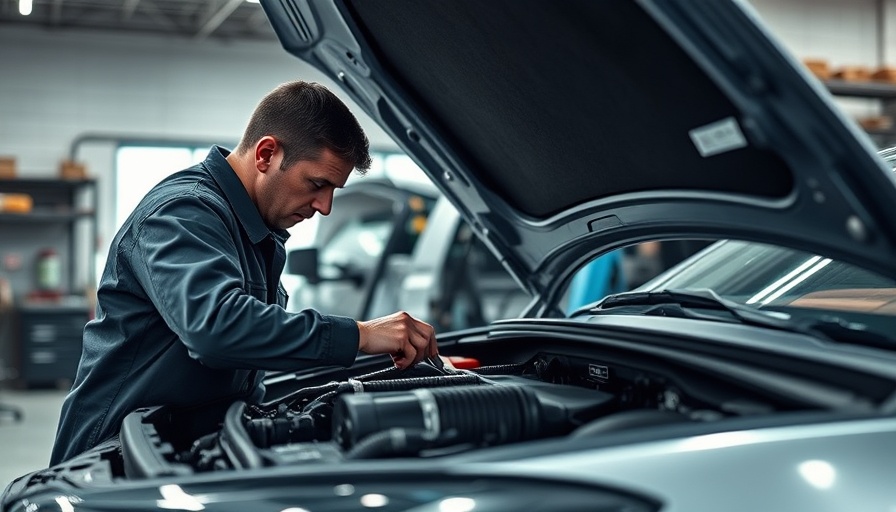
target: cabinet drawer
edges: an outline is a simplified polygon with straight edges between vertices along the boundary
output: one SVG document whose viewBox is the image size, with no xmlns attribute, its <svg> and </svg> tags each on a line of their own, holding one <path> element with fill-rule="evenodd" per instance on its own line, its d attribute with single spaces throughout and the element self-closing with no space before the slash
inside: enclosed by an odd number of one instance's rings
<svg viewBox="0 0 896 512">
<path fill-rule="evenodd" d="M 80 337 L 87 320 L 86 316 L 77 315 L 63 317 L 49 316 L 31 317 L 23 316 L 22 321 L 22 325 L 25 335 L 37 341 L 45 341 L 62 335 L 66 335 Z"/>
<path fill-rule="evenodd" d="M 76 363 L 80 357 L 80 351 L 70 350 L 46 349 L 37 349 L 29 351 L 26 355 L 26 365 L 33 365 L 37 366 L 46 365 L 52 365 L 61 363 L 65 364 L 66 362 L 74 360 Z"/>
<path fill-rule="evenodd" d="M 76 309 L 55 309 L 48 308 L 39 310 L 32 309 L 20 311 L 20 349 L 18 359 L 20 363 L 19 373 L 22 380 L 27 386 L 42 385 L 57 385 L 61 382 L 74 380 L 81 354 L 83 330 L 89 316 L 86 310 Z"/>
<path fill-rule="evenodd" d="M 35 349 L 23 354 L 24 358 L 21 377 L 28 385 L 41 384 L 51 384 L 61 380 L 73 380 L 76 374 L 78 364 L 80 357 L 80 350 Z"/>
<path fill-rule="evenodd" d="M 22 316 L 21 328 L 23 341 L 27 344 L 50 344 L 55 342 L 80 343 L 87 319 L 86 315 L 76 314 L 68 314 L 64 315 L 54 314 L 41 315 L 30 314 Z"/>
<path fill-rule="evenodd" d="M 82 337 L 82 330 L 83 326 L 73 329 L 69 327 L 52 324 L 46 324 L 42 323 L 30 326 L 24 334 L 26 342 L 37 344 L 45 344 L 57 342 L 72 342 L 79 343 Z"/>
</svg>

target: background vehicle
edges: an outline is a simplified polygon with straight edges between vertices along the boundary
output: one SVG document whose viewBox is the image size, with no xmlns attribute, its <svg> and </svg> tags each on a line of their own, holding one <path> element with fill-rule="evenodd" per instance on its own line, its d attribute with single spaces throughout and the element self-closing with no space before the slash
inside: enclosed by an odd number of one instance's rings
<svg viewBox="0 0 896 512">
<path fill-rule="evenodd" d="M 365 319 L 374 318 L 402 310 L 430 323 L 440 332 L 478 327 L 500 319 L 516 317 L 528 304 L 532 298 L 473 232 L 451 203 L 432 188 L 414 181 L 363 178 L 339 192 L 340 208 L 319 221 L 313 243 L 308 247 L 290 250 L 287 273 L 301 279 L 293 284 L 288 308 L 294 310 L 309 307 L 335 314 Z M 662 270 L 662 263 L 642 254 L 635 248 L 620 255 L 616 292 L 626 291 L 628 279 L 644 279 L 652 277 Z M 590 295 L 601 299 L 603 292 Z"/>
<path fill-rule="evenodd" d="M 372 312 L 385 309 L 395 311 L 396 297 L 395 274 L 398 262 L 405 261 L 414 249 L 437 197 L 436 188 L 419 181 L 400 181 L 394 178 L 364 178 L 341 189 L 334 201 L 338 203 L 329 216 L 318 221 L 316 233 L 309 247 L 291 250 L 288 254 L 286 272 L 304 278 L 291 289 L 288 307 L 293 310 L 309 307 L 332 314 L 364 319 L 379 316 Z"/>
<path fill-rule="evenodd" d="M 450 202 L 441 196 L 431 214 L 427 226 L 407 264 L 407 270 L 399 285 L 398 309 L 404 310 L 431 323 L 440 332 L 478 327 L 500 319 L 517 316 L 532 299 L 520 284 L 514 279 L 463 220 Z M 384 315 L 389 311 L 380 310 Z"/>
<path fill-rule="evenodd" d="M 376 318 L 402 309 L 433 325 L 440 332 L 481 326 L 498 319 L 516 316 L 529 303 L 529 295 L 473 234 L 452 205 L 437 193 L 434 187 L 418 181 L 364 177 L 341 190 L 338 196 L 339 206 L 328 216 L 319 220 L 313 243 L 308 247 L 289 250 L 286 272 L 302 278 L 292 286 L 288 308 L 294 310 L 309 307 L 330 313 L 362 319 Z"/>
</svg>

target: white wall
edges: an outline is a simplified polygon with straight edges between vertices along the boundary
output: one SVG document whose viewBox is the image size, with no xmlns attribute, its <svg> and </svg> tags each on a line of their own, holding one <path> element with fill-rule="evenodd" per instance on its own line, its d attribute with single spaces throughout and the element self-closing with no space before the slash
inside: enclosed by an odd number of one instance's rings
<svg viewBox="0 0 896 512">
<path fill-rule="evenodd" d="M 332 87 L 332 82 L 287 53 L 276 43 L 244 42 L 228 44 L 212 40 L 196 41 L 188 39 L 128 36 L 74 32 L 64 33 L 30 29 L 17 29 L 6 26 L 0 29 L 0 154 L 16 154 L 24 175 L 53 173 L 74 139 L 85 131 L 128 135 L 230 140 L 238 139 L 253 108 L 263 95 L 282 82 L 297 79 L 315 80 Z M 352 108 L 367 130 L 372 144 L 394 146 L 389 138 L 352 103 Z"/>
<path fill-rule="evenodd" d="M 801 60 L 809 58 L 826 60 L 833 70 L 842 66 L 864 66 L 875 69 L 881 66 L 896 67 L 896 0 L 748 0 L 765 23 L 789 51 Z M 865 99 L 838 98 L 838 104 L 853 117 L 873 116 L 881 113 L 880 101 Z"/>
<path fill-rule="evenodd" d="M 194 140 L 225 143 L 238 141 L 256 103 L 277 84 L 297 79 L 321 82 L 342 96 L 331 80 L 284 51 L 278 42 L 228 42 L 84 32 L 66 32 L 0 27 L 0 155 L 16 156 L 20 177 L 56 176 L 60 161 L 67 157 L 73 141 L 86 134 L 105 134 L 125 138 Z M 102 256 L 113 234 L 114 205 L 112 176 L 115 144 L 109 141 L 78 145 L 77 158 L 87 164 L 90 174 L 98 179 L 99 201 L 99 252 Z M 397 146 L 355 103 L 345 99 L 367 132 L 372 147 L 393 149 Z"/>
<path fill-rule="evenodd" d="M 828 60 L 833 66 L 860 65 L 875 67 L 882 64 L 896 66 L 896 0 L 749 0 L 765 22 L 791 52 L 801 58 L 822 58 Z M 884 63 L 878 60 L 878 23 L 881 18 L 885 26 Z M 879 5 L 883 6 L 884 18 L 878 16 Z"/>
</svg>

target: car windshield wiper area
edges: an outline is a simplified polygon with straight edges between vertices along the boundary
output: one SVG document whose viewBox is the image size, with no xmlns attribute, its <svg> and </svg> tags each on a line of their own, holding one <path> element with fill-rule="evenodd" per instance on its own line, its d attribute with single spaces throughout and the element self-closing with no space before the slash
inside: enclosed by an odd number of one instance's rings
<svg viewBox="0 0 896 512">
<path fill-rule="evenodd" d="M 789 329 L 793 327 L 787 314 L 775 312 L 770 313 L 723 298 L 711 289 L 702 289 L 698 290 L 667 290 L 648 292 L 631 292 L 609 295 L 595 305 L 588 313 L 595 314 L 602 314 L 612 309 L 614 314 L 625 313 L 641 314 L 651 316 L 667 316 L 735 322 L 766 327 Z"/>
<path fill-rule="evenodd" d="M 594 315 L 607 314 L 637 314 L 651 316 L 665 316 L 739 323 L 806 334 L 830 341 L 875 347 L 891 350 L 896 349 L 896 339 L 870 329 L 864 323 L 852 322 L 833 315 L 795 317 L 789 313 L 778 311 L 766 311 L 725 299 L 710 289 L 695 290 L 665 290 L 649 292 L 629 292 L 607 296 L 587 312 Z"/>
</svg>

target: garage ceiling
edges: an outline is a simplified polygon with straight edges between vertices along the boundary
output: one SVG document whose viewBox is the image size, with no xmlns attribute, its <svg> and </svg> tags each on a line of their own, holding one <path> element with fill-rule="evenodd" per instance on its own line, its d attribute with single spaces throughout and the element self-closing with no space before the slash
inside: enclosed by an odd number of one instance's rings
<svg viewBox="0 0 896 512">
<path fill-rule="evenodd" d="M 20 2 L 25 0 L 0 0 L 0 27 L 12 25 L 42 27 L 49 30 L 76 29 L 102 30 L 134 34 L 152 34 L 169 37 L 180 37 L 193 39 L 274 40 L 275 36 L 259 4 L 243 0 L 31 0 L 32 12 L 28 15 L 20 14 Z"/>
</svg>

